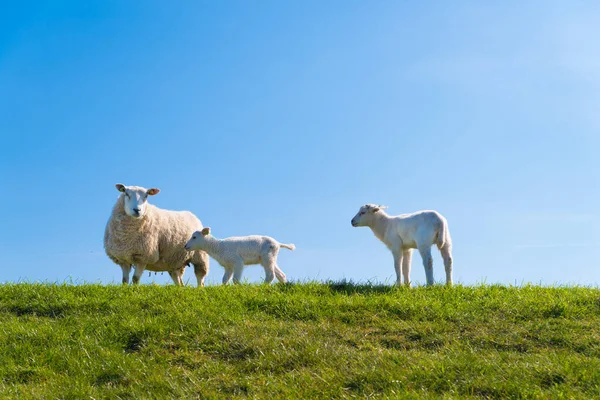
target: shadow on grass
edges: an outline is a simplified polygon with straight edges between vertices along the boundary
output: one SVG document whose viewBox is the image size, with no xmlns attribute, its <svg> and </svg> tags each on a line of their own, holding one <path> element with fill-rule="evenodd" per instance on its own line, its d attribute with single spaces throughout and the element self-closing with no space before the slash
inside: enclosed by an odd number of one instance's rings
<svg viewBox="0 0 600 400">
<path fill-rule="evenodd" d="M 396 291 L 405 289 L 404 287 L 400 287 L 389 285 L 368 283 L 364 284 L 355 283 L 351 281 L 341 280 L 343 281 L 331 281 L 324 283 L 332 292 L 343 293 L 348 295 L 359 294 L 363 295 L 376 294 L 384 294 L 396 292 Z"/>
<path fill-rule="evenodd" d="M 137 352 L 141 350 L 147 346 L 150 336 L 151 338 L 153 334 L 143 329 L 125 333 L 124 332 L 123 339 L 123 348 L 125 352 L 130 353 Z"/>
<path fill-rule="evenodd" d="M 2 311 L 5 311 L 14 314 L 19 317 L 24 316 L 46 317 L 51 318 L 60 318 L 65 316 L 71 309 L 69 306 L 57 305 L 46 305 L 24 304 L 16 304 L 4 307 L 3 307 Z"/>
<path fill-rule="evenodd" d="M 389 284 L 373 283 L 357 283 L 350 280 L 341 280 L 339 281 L 327 281 L 323 282 L 311 281 L 302 281 L 288 282 L 284 284 L 273 285 L 280 291 L 284 293 L 289 291 L 304 290 L 308 288 L 312 288 L 316 290 L 321 290 L 325 288 L 334 293 L 340 293 L 348 295 L 361 294 L 359 295 L 380 294 L 384 294 L 393 293 L 398 291 L 411 290 L 404 286 L 398 286 Z"/>
<path fill-rule="evenodd" d="M 18 369 L 20 370 L 13 371 L 5 376 L 3 380 L 7 383 L 14 384 L 26 384 L 39 381 L 41 378 L 37 371 L 29 369 Z"/>
<path fill-rule="evenodd" d="M 94 381 L 94 386 L 104 386 L 129 385 L 128 379 L 117 372 L 111 371 L 106 371 L 98 375 Z"/>
</svg>

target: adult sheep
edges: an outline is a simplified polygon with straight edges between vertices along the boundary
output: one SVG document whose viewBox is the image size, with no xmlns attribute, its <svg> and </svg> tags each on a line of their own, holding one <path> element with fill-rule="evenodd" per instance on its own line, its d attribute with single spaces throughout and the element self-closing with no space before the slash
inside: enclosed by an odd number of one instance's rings
<svg viewBox="0 0 600 400">
<path fill-rule="evenodd" d="M 158 272 L 167 271 L 176 285 L 183 285 L 182 277 L 186 265 L 193 264 L 198 286 L 204 286 L 204 278 L 208 272 L 209 264 L 208 255 L 202 251 L 186 251 L 184 246 L 192 233 L 202 229 L 201 221 L 189 211 L 177 211 L 165 210 L 148 203 L 148 197 L 158 194 L 160 190 L 156 188 L 148 189 L 137 186 L 126 186 L 116 183 L 116 188 L 121 193 L 113 209 L 105 230 L 104 245 L 107 256 L 122 268 L 123 275 L 122 282 L 128 285 L 132 264 L 134 268 L 133 284 L 138 284 L 142 273 L 146 270 Z"/>
<path fill-rule="evenodd" d="M 367 204 L 362 206 L 351 222 L 353 227 L 366 226 L 370 227 L 376 237 L 388 247 L 394 256 L 394 264 L 397 278 L 396 285 L 401 285 L 401 268 L 405 285 L 410 286 L 410 266 L 412 254 L 412 249 L 417 249 L 421 255 L 425 269 L 427 285 L 432 285 L 434 281 L 433 274 L 433 265 L 431 253 L 431 245 L 436 244 L 443 258 L 446 275 L 446 283 L 452 286 L 452 244 L 446 219 L 436 211 L 421 211 L 410 214 L 405 214 L 397 216 L 390 216 L 383 211 L 388 207 Z"/>
</svg>

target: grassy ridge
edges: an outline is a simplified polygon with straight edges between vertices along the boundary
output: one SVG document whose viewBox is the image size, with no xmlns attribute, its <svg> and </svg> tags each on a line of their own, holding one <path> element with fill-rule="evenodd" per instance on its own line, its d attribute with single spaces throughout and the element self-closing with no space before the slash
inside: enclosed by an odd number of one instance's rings
<svg viewBox="0 0 600 400">
<path fill-rule="evenodd" d="M 600 290 L 587 288 L 508 288 L 503 286 L 410 288 L 341 284 L 244 285 L 235 287 L 179 288 L 172 286 L 149 286 L 131 287 L 88 285 L 79 286 L 24 284 L 0 285 L 0 398 L 228 398 L 238 396 L 265 398 L 308 398 L 391 397 L 446 398 L 479 397 L 588 398 L 600 396 Z"/>
</svg>

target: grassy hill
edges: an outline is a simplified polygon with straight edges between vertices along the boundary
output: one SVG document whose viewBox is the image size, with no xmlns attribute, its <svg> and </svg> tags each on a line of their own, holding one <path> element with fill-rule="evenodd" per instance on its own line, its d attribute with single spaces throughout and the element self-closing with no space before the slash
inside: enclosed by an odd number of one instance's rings
<svg viewBox="0 0 600 400">
<path fill-rule="evenodd" d="M 131 287 L 88 285 L 81 286 L 22 284 L 0 286 L 0 398 L 228 398 L 236 396 L 256 398 L 330 398 L 375 397 L 451 398 L 474 397 L 592 398 L 600 396 L 600 293 L 599 289 L 484 286 L 470 287 L 397 288 L 341 283 L 333 284 L 245 285 L 234 287 L 180 288 L 172 286 L 149 286 Z"/>
</svg>

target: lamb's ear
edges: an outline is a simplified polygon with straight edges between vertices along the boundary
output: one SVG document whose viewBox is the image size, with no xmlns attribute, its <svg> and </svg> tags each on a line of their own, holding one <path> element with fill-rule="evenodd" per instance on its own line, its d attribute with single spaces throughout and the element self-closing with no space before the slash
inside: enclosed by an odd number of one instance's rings
<svg viewBox="0 0 600 400">
<path fill-rule="evenodd" d="M 147 194 L 153 196 L 151 195 L 155 195 L 159 193 L 160 191 L 160 189 L 156 188 L 152 188 L 147 191 Z"/>
<path fill-rule="evenodd" d="M 378 207 L 374 207 L 373 209 L 372 207 L 372 212 L 375 213 L 379 211 L 381 209 Z"/>
<path fill-rule="evenodd" d="M 125 186 L 122 184 L 116 184 L 115 187 L 116 187 L 118 191 L 123 192 L 125 192 Z"/>
<path fill-rule="evenodd" d="M 206 236 L 210 234 L 210 228 L 208 227 L 204 227 L 206 228 L 203 228 L 201 232 L 203 236 Z"/>
</svg>

